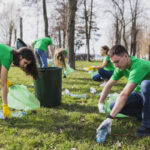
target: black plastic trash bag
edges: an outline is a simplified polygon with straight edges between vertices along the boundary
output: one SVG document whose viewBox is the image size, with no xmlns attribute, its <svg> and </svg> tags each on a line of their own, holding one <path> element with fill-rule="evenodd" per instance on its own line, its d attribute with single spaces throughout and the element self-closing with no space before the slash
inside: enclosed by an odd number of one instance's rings
<svg viewBox="0 0 150 150">
<path fill-rule="evenodd" d="M 16 49 L 18 49 L 22 47 L 26 47 L 27 46 L 24 41 L 22 41 L 19 37 L 16 42 Z"/>
</svg>

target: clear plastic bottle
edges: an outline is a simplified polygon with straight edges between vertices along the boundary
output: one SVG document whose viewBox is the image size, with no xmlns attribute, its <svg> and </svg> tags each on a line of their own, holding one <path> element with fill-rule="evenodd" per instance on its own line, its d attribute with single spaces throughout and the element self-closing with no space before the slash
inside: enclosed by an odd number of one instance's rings
<svg viewBox="0 0 150 150">
<path fill-rule="evenodd" d="M 77 98 L 85 98 L 86 100 L 86 94 L 74 94 L 70 93 L 67 95 Z"/>
<path fill-rule="evenodd" d="M 103 128 L 97 131 L 96 139 L 98 143 L 103 143 L 105 140 L 108 134 L 108 128 L 106 127 L 104 128 Z"/>
<path fill-rule="evenodd" d="M 12 117 L 21 117 L 25 115 L 25 112 L 19 111 L 15 112 L 11 112 Z"/>
</svg>

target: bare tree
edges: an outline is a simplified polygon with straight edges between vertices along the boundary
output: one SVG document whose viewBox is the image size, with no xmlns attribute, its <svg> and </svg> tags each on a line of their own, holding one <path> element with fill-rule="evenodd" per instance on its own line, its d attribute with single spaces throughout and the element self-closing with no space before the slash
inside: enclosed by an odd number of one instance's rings
<svg viewBox="0 0 150 150">
<path fill-rule="evenodd" d="M 52 29 L 53 33 L 54 31 L 54 34 L 52 33 L 52 36 L 56 37 L 58 40 L 57 39 L 58 45 L 57 43 L 58 47 L 65 47 L 66 30 L 67 24 L 67 8 L 68 2 L 67 0 L 63 0 L 63 1 L 58 0 L 56 1 L 56 5 L 55 12 L 53 13 L 57 14 L 57 16 L 55 15 L 54 14 L 52 18 L 51 19 L 53 20 Z"/>
<path fill-rule="evenodd" d="M 16 26 L 17 22 L 17 15 L 15 15 L 19 12 L 17 12 L 17 8 L 15 7 L 14 3 L 9 3 L 11 4 L 7 4 L 7 7 L 5 3 L 4 6 L 2 13 L 1 11 L 0 20 L 1 20 L 0 25 L 0 30 L 1 34 L 0 38 L 3 42 L 3 43 L 7 44 L 11 46 L 12 45 L 12 41 L 16 39 L 13 39 L 14 29 L 15 31 L 17 24 Z"/>
<path fill-rule="evenodd" d="M 67 34 L 66 39 L 67 39 L 66 42 L 67 47 L 69 51 L 69 63 L 71 67 L 75 69 L 75 60 L 74 45 L 74 35 L 75 31 L 74 33 L 75 27 L 75 16 L 77 8 L 77 0 L 68 0 L 68 6 L 67 21 L 67 31 L 66 36 Z"/>
<path fill-rule="evenodd" d="M 137 40 L 136 42 L 137 38 L 137 35 L 139 30 L 137 26 L 137 20 L 140 15 L 143 11 L 140 7 L 140 2 L 139 0 L 135 0 L 133 1 L 129 0 L 131 15 L 131 42 L 130 51 L 130 55 L 131 55 L 135 56 L 137 48 L 136 49 L 137 45 Z"/>
<path fill-rule="evenodd" d="M 87 60 L 90 61 L 90 41 L 91 35 L 92 23 L 93 9 L 93 0 L 91 0 L 90 5 L 90 10 L 88 10 L 87 11 L 87 2 L 88 1 L 84 0 L 84 8 L 85 22 L 85 28 L 86 40 L 87 54 Z M 89 15 L 88 12 L 88 11 L 89 11 Z"/>
<path fill-rule="evenodd" d="M 48 22 L 47 11 L 46 4 L 46 0 L 42 0 L 43 4 L 43 14 L 44 20 L 45 32 L 45 36 L 48 36 Z"/>
</svg>

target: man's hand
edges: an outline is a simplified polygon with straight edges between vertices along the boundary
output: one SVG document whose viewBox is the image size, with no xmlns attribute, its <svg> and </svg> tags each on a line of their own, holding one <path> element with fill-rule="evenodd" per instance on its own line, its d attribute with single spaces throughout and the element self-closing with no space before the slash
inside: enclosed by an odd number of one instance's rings
<svg viewBox="0 0 150 150">
<path fill-rule="evenodd" d="M 7 104 L 4 104 L 3 107 L 3 114 L 5 118 L 12 116 L 11 115 L 9 108 Z"/>
<path fill-rule="evenodd" d="M 109 135 L 111 132 L 111 127 L 113 119 L 107 118 L 107 119 L 103 121 L 97 129 L 97 132 L 102 129 L 106 127 L 108 130 Z"/>
<path fill-rule="evenodd" d="M 98 108 L 100 113 L 105 113 L 104 106 L 104 104 L 100 103 L 98 103 Z"/>
</svg>

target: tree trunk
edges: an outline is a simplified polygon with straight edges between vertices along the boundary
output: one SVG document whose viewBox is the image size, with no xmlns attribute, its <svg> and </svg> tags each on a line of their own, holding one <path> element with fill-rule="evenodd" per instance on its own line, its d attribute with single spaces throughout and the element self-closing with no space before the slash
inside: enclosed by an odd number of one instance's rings
<svg viewBox="0 0 150 150">
<path fill-rule="evenodd" d="M 124 24 L 123 29 L 123 39 L 125 48 L 128 49 L 127 41 L 126 36 L 126 26 Z"/>
<path fill-rule="evenodd" d="M 11 46 L 12 35 L 14 24 L 13 26 L 13 21 L 11 21 L 9 27 L 9 46 Z"/>
<path fill-rule="evenodd" d="M 16 43 L 17 37 L 17 29 L 15 27 L 14 32 L 14 45 Z"/>
<path fill-rule="evenodd" d="M 43 15 L 44 19 L 45 31 L 45 36 L 48 36 L 48 20 L 47 13 L 46 4 L 46 0 L 43 0 Z"/>
<path fill-rule="evenodd" d="M 23 39 L 23 19 L 24 18 L 20 17 L 20 39 L 24 40 Z"/>
<path fill-rule="evenodd" d="M 58 37 L 59 43 L 59 47 L 62 47 L 61 44 L 62 46 L 61 41 L 61 30 L 59 28 L 58 33 Z"/>
<path fill-rule="evenodd" d="M 85 29 L 86 41 L 87 55 L 87 60 L 90 61 L 90 57 L 89 46 L 88 33 L 88 18 L 87 13 L 86 0 L 84 0 L 84 13 L 85 17 L 84 15 L 85 19 Z"/>
<path fill-rule="evenodd" d="M 67 37 L 66 35 L 67 40 L 65 41 L 67 41 L 66 44 L 69 51 L 69 61 L 70 67 L 74 68 L 75 70 L 75 60 L 74 45 L 74 38 L 75 22 L 75 16 L 77 8 L 77 0 L 68 0 L 68 14 L 67 18 L 68 16 L 67 21 L 67 35 L 66 33 Z"/>
<path fill-rule="evenodd" d="M 63 46 L 64 48 L 66 43 L 65 42 L 66 37 L 66 33 L 63 29 Z"/>
</svg>

